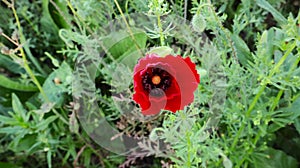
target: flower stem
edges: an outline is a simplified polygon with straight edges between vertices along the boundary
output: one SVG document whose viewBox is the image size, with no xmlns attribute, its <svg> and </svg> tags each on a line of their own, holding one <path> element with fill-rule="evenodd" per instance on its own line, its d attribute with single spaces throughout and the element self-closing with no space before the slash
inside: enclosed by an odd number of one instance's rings
<svg viewBox="0 0 300 168">
<path fill-rule="evenodd" d="M 188 148 L 187 152 L 188 150 L 187 155 L 187 160 L 186 165 L 187 167 L 191 167 L 191 153 L 192 147 L 190 137 L 190 132 L 188 132 L 190 131 L 186 132 L 187 147 Z"/>
<path fill-rule="evenodd" d="M 160 40 L 161 46 L 164 46 L 165 44 L 163 32 L 161 21 L 160 16 L 161 15 L 157 14 L 157 22 L 159 29 L 160 36 Z"/>
<path fill-rule="evenodd" d="M 235 63 L 239 64 L 238 57 L 237 59 L 237 54 L 233 44 L 233 42 L 231 38 L 231 35 L 228 30 L 227 32 L 226 29 L 223 25 L 216 13 L 214 8 L 213 5 L 212 5 L 210 0 L 208 0 L 208 4 L 204 4 L 200 5 L 201 6 L 197 9 L 200 11 L 200 7 L 201 8 L 205 6 L 208 6 L 212 13 L 213 13 L 214 17 L 216 20 L 219 26 L 224 33 L 226 37 L 227 41 L 228 40 L 230 47 L 232 51 L 233 56 Z"/>
<path fill-rule="evenodd" d="M 42 87 L 29 66 L 25 53 L 22 47 L 21 46 L 20 51 L 24 65 L 23 64 L 24 68 L 31 78 L 32 80 L 39 90 L 41 94 L 47 102 L 48 100 L 49 102 L 48 98 L 45 93 Z M 24 43 L 25 41 L 22 30 L 20 23 L 19 18 L 15 9 L 13 2 L 12 2 L 11 6 L 10 6 L 13 12 L 14 16 L 16 20 L 17 25 L 19 33 L 21 39 L 21 43 Z"/>
<path fill-rule="evenodd" d="M 17 46 L 21 48 L 21 54 L 25 52 L 24 51 L 22 47 L 24 47 L 24 48 L 33 64 L 37 69 L 38 71 L 44 75 L 46 74 L 44 70 L 41 67 L 37 61 L 33 56 L 30 51 L 30 50 L 28 46 L 24 46 L 20 47 L 20 44 L 12 40 L 7 36 L 3 33 L 2 32 L 2 36 L 3 36 L 11 42 Z M 2 2 L 6 4 L 8 7 L 12 9 L 14 16 L 15 17 L 19 32 L 18 32 L 20 37 L 21 43 L 22 44 L 24 44 L 26 41 L 24 36 L 20 28 L 21 27 L 20 24 L 19 19 L 17 15 L 17 13 L 14 6 L 14 1 L 9 2 L 6 0 L 2 0 Z"/>
<path fill-rule="evenodd" d="M 132 39 L 138 51 L 139 51 L 142 57 L 143 54 L 140 47 L 137 42 L 130 27 L 124 14 L 117 0 L 114 0 L 114 2 L 116 5 L 120 13 L 125 24 Z"/>
</svg>

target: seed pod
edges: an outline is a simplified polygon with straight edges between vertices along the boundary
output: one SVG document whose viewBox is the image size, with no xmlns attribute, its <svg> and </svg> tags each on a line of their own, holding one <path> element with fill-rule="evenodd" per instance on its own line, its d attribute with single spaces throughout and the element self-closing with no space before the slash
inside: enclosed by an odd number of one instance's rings
<svg viewBox="0 0 300 168">
<path fill-rule="evenodd" d="M 197 14 L 194 15 L 192 19 L 192 23 L 191 21 L 194 30 L 200 33 L 204 31 L 206 27 L 206 21 L 203 15 L 197 13 Z"/>
</svg>

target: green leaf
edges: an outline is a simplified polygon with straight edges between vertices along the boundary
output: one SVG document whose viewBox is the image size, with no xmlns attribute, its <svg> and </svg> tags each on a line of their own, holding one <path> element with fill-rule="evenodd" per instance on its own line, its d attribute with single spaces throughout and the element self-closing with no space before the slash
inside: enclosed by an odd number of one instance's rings
<svg viewBox="0 0 300 168">
<path fill-rule="evenodd" d="M 41 29 L 42 29 L 41 32 L 43 32 L 51 34 L 50 42 L 53 42 L 53 44 L 62 44 L 62 43 L 59 39 L 58 41 L 59 37 L 58 34 L 59 28 L 56 24 L 51 15 L 49 8 L 49 0 L 42 0 L 42 6 L 43 10 L 41 20 L 40 19 Z"/>
<path fill-rule="evenodd" d="M 64 95 L 67 91 L 68 93 L 68 87 L 70 86 L 71 82 L 72 74 L 72 70 L 69 65 L 65 62 L 63 62 L 59 68 L 51 73 L 46 80 L 43 85 L 43 90 L 44 90 L 46 95 L 51 103 L 55 103 L 56 107 L 60 107 L 62 104 L 64 100 Z M 55 83 L 55 79 L 59 81 L 59 83 Z M 43 100 L 43 102 L 47 102 L 47 100 Z M 43 99 L 44 99 L 41 95 L 40 97 Z"/>
<path fill-rule="evenodd" d="M 272 123 L 269 127 L 269 132 L 274 132 L 288 124 L 290 124 L 294 122 L 300 115 L 300 110 L 299 112 L 300 106 L 300 97 L 298 97 L 291 105 L 291 106 L 285 108 L 279 109 L 281 110 L 283 114 L 290 114 L 283 117 L 277 118 L 274 119 L 274 123 Z M 278 120 L 278 123 L 275 121 Z"/>
<path fill-rule="evenodd" d="M 83 154 L 84 159 L 84 163 L 85 167 L 89 167 L 90 164 L 91 166 L 91 162 L 92 152 L 89 148 L 84 150 L 82 156 Z"/>
<path fill-rule="evenodd" d="M 50 13 L 48 6 L 49 6 L 49 0 L 42 0 L 42 5 L 43 11 L 41 20 L 41 24 L 44 29 L 50 31 L 48 32 L 53 32 L 57 33 L 58 32 L 58 28 L 57 26 L 53 20 Z"/>
<path fill-rule="evenodd" d="M 28 150 L 35 144 L 37 139 L 37 135 L 35 134 L 26 134 L 23 138 L 22 136 L 22 140 L 21 138 L 20 140 L 13 150 L 13 151 L 17 152 L 21 152 L 23 151 L 27 153 L 31 151 Z"/>
<path fill-rule="evenodd" d="M 271 29 L 267 31 L 266 30 L 262 33 L 261 37 L 258 43 L 257 55 L 259 55 L 269 60 L 271 60 L 271 58 L 273 55 L 274 49 L 274 45 L 273 45 L 275 41 L 274 38 L 275 34 L 274 29 Z"/>
<path fill-rule="evenodd" d="M 0 133 L 7 134 L 15 134 L 19 133 L 23 131 L 23 130 L 24 129 L 19 126 L 11 126 L 9 127 L 4 127 L 0 128 Z"/>
<path fill-rule="evenodd" d="M 125 57 L 126 59 L 131 61 L 127 62 L 130 66 L 135 65 L 137 60 L 138 59 L 143 56 L 139 52 L 145 48 L 147 39 L 147 36 L 145 32 L 141 30 L 136 29 L 132 29 L 132 37 L 127 31 L 123 30 L 116 32 L 114 32 L 107 36 L 102 39 L 103 40 L 103 44 L 105 48 L 113 58 L 119 61 L 119 62 L 124 61 Z"/>
<path fill-rule="evenodd" d="M 55 2 L 55 7 L 53 3 L 48 4 L 48 8 L 49 12 L 50 15 L 53 20 L 54 23 L 60 28 L 64 28 L 69 29 L 71 28 L 69 24 L 66 22 L 65 18 L 70 17 L 69 14 L 69 10 L 66 2 L 65 4 L 64 1 L 58 0 L 53 0 L 54 4 Z M 70 19 L 71 21 L 71 18 Z"/>
<path fill-rule="evenodd" d="M 33 92 L 38 90 L 36 86 L 34 85 L 28 84 L 24 84 L 9 78 L 4 75 L 1 75 L 0 73 L 0 86 L 6 89 L 12 89 L 8 91 L 14 90 L 26 92 Z M 0 54 L 0 67 L 2 67 L 11 72 L 15 74 L 24 74 L 25 72 L 25 70 L 18 64 L 6 56 L 7 55 Z M 0 92 L 4 93 L 5 92 L 0 90 Z"/>
<path fill-rule="evenodd" d="M 294 120 L 294 125 L 298 133 L 300 134 L 300 118 L 299 117 Z"/>
<path fill-rule="evenodd" d="M 31 85 L 31 84 L 26 85 L 10 79 L 5 76 L 0 74 L 0 86 L 4 87 L 5 88 L 15 90 L 27 92 L 33 92 L 38 90 L 38 89 L 35 85 Z"/>
<path fill-rule="evenodd" d="M 260 155 L 255 156 L 253 159 L 253 167 L 256 168 L 296 168 L 298 167 L 298 163 L 296 159 L 288 155 L 280 150 L 276 150 L 272 148 L 270 148 L 264 153 L 268 156 L 267 157 L 263 157 Z"/>
<path fill-rule="evenodd" d="M 47 158 L 48 168 L 52 168 L 52 154 L 51 150 L 48 150 L 47 153 Z"/>
<path fill-rule="evenodd" d="M 47 118 L 48 119 L 43 120 L 40 122 L 35 126 L 36 128 L 36 132 L 39 132 L 46 129 L 46 127 L 47 129 L 50 123 L 51 123 L 59 117 L 57 116 L 51 116 Z"/>
<path fill-rule="evenodd" d="M 288 22 L 286 18 L 271 5 L 268 1 L 264 0 L 256 0 L 257 5 L 261 7 L 271 13 L 275 20 L 282 26 L 288 24 Z"/>
<path fill-rule="evenodd" d="M 1 115 L 0 114 L 0 119 L 1 123 L 9 125 L 15 125 L 19 123 L 19 122 L 14 119 L 15 118 L 8 117 Z"/>
<path fill-rule="evenodd" d="M 238 59 L 241 64 L 245 66 L 248 64 L 248 61 L 253 61 L 253 58 L 252 58 L 250 50 L 247 45 L 238 35 L 234 34 L 232 34 L 231 38 L 234 43 L 235 44 L 233 44 L 236 49 Z"/>
<path fill-rule="evenodd" d="M 284 109 L 284 111 L 288 112 L 292 112 L 294 114 L 288 118 L 292 120 L 290 121 L 292 121 L 298 117 L 300 116 L 300 110 L 299 112 L 300 106 L 300 96 L 295 100 L 294 100 L 290 107 Z"/>
<path fill-rule="evenodd" d="M 23 106 L 20 101 L 18 97 L 13 93 L 12 96 L 12 106 L 13 110 L 17 115 L 18 116 L 22 118 L 24 120 L 22 121 L 27 121 L 28 117 L 26 117 L 26 115 L 27 111 L 23 108 Z"/>
<path fill-rule="evenodd" d="M 11 72 L 15 73 L 16 74 L 25 73 L 25 71 L 22 67 L 7 56 L 0 53 L 0 67 L 3 67 Z"/>
</svg>

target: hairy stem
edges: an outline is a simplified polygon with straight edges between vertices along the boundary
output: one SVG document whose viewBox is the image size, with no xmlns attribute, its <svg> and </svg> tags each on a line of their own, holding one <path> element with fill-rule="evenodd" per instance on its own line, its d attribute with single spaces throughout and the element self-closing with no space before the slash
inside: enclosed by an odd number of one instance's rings
<svg viewBox="0 0 300 168">
<path fill-rule="evenodd" d="M 117 0 L 114 0 L 114 2 L 116 5 L 118 9 L 121 14 L 123 20 L 132 39 L 135 45 L 135 46 L 140 53 L 142 57 L 143 54 L 144 55 L 141 50 L 141 49 L 136 40 L 130 27 L 124 14 Z"/>
<path fill-rule="evenodd" d="M 165 44 L 163 32 L 161 21 L 160 16 L 159 14 L 155 15 L 157 16 L 157 23 L 159 28 L 160 40 L 161 46 L 164 46 Z"/>
<path fill-rule="evenodd" d="M 39 90 L 41 94 L 44 98 L 45 100 L 49 101 L 48 98 L 45 93 L 42 87 L 39 82 L 35 76 L 33 72 L 29 66 L 25 53 L 22 47 L 21 46 L 20 51 L 24 65 L 24 68 L 31 78 L 32 80 Z M 19 18 L 15 9 L 14 5 L 12 4 L 11 6 L 14 16 L 16 20 L 17 25 L 19 33 L 21 39 L 21 43 L 26 41 L 25 40 L 24 38 L 22 41 L 23 34 L 21 26 L 19 19 Z"/>
</svg>

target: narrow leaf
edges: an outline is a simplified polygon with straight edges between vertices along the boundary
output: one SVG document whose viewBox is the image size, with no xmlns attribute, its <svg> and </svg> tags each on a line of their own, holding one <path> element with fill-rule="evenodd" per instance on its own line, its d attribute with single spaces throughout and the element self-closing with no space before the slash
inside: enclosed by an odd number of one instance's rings
<svg viewBox="0 0 300 168">
<path fill-rule="evenodd" d="M 288 22 L 286 18 L 271 5 L 268 1 L 264 0 L 257 0 L 256 3 L 257 1 L 257 5 L 261 7 L 271 13 L 275 20 L 281 25 L 286 25 Z"/>
<path fill-rule="evenodd" d="M 26 114 L 27 112 L 26 111 L 23 107 L 23 106 L 20 101 L 18 97 L 13 93 L 12 96 L 12 106 L 13 110 L 17 115 L 23 119 L 23 121 L 26 121 L 26 117 L 27 119 Z"/>
<path fill-rule="evenodd" d="M 5 88 L 15 90 L 27 92 L 33 92 L 38 90 L 38 88 L 36 86 L 32 85 L 26 85 L 12 80 L 3 75 L 0 74 L 0 86 L 4 87 Z"/>
</svg>

